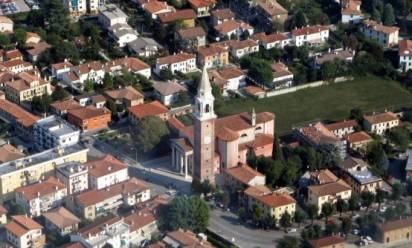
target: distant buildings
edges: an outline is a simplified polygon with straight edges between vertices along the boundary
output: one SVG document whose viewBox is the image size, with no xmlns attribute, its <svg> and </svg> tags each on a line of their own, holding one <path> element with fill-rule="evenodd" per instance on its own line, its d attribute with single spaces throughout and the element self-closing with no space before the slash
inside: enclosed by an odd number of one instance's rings
<svg viewBox="0 0 412 248">
<path fill-rule="evenodd" d="M 408 216 L 408 218 L 390 221 L 384 222 L 386 223 L 381 223 L 377 224 L 377 235 L 379 242 L 384 243 L 390 243 L 403 240 L 409 240 L 411 239 L 412 227 L 412 218 Z"/>
<path fill-rule="evenodd" d="M 366 20 L 368 21 L 364 21 L 360 29 L 360 30 L 366 38 L 375 41 L 384 47 L 390 47 L 396 45 L 398 45 L 399 39 L 399 27 L 393 26 L 386 26 L 384 25 L 371 20 Z"/>
<path fill-rule="evenodd" d="M 158 58 L 155 65 L 154 72 L 158 75 L 160 75 L 161 71 L 165 69 L 171 70 L 170 71 L 174 74 L 177 72 L 186 73 L 195 71 L 197 69 L 196 64 L 196 57 L 194 54 L 182 53 L 178 53 L 180 54 L 171 55 L 163 57 Z"/>
<path fill-rule="evenodd" d="M 351 23 L 355 24 L 359 23 L 364 19 L 364 15 L 360 9 L 361 5 L 361 1 L 355 0 L 349 0 L 345 1 L 342 2 L 345 2 L 342 8 L 341 13 L 341 22 L 344 23 Z"/>
<path fill-rule="evenodd" d="M 399 67 L 405 72 L 411 69 L 412 69 L 412 40 L 400 40 L 399 43 L 399 49 L 398 53 L 399 57 Z"/>
<path fill-rule="evenodd" d="M 300 28 L 296 28 L 291 31 L 292 39 L 294 43 L 294 45 L 299 46 L 297 47 L 304 45 L 315 46 L 323 44 L 328 40 L 329 36 L 329 27 L 327 26 L 315 25 L 313 26 L 308 26 Z"/>
</svg>

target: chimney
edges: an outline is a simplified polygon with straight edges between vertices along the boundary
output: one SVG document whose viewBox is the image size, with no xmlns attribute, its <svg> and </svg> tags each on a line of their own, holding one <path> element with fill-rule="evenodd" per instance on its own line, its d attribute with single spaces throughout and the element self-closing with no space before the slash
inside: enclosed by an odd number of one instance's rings
<svg viewBox="0 0 412 248">
<path fill-rule="evenodd" d="M 252 110 L 251 123 L 251 124 L 253 127 L 256 126 L 256 115 L 254 107 Z"/>
</svg>

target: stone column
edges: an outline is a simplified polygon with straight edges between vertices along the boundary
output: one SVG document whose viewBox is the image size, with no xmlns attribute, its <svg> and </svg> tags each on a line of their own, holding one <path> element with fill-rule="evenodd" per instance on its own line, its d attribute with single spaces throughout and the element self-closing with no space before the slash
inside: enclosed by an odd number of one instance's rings
<svg viewBox="0 0 412 248">
<path fill-rule="evenodd" d="M 185 153 L 185 161 L 184 165 L 185 167 L 185 177 L 189 176 L 188 175 L 188 157 Z"/>
<path fill-rule="evenodd" d="M 181 154 L 180 156 L 180 173 L 183 174 L 184 160 L 183 156 Z"/>
<path fill-rule="evenodd" d="M 172 165 L 172 169 L 175 169 L 175 157 L 174 159 L 175 155 L 175 148 L 172 144 L 172 155 L 171 153 L 172 157 L 171 155 Z"/>
</svg>

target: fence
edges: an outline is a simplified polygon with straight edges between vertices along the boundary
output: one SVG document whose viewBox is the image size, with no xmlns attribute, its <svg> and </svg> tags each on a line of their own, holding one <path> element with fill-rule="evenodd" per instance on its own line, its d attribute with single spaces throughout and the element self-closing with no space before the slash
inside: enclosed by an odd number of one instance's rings
<svg viewBox="0 0 412 248">
<path fill-rule="evenodd" d="M 266 92 L 264 97 L 271 97 L 290 93 L 309 88 L 313 88 L 330 84 L 338 83 L 342 82 L 346 82 L 353 79 L 353 77 L 338 77 L 331 81 L 317 81 L 310 83 L 305 84 L 287 88 L 278 90 L 270 91 Z"/>
</svg>

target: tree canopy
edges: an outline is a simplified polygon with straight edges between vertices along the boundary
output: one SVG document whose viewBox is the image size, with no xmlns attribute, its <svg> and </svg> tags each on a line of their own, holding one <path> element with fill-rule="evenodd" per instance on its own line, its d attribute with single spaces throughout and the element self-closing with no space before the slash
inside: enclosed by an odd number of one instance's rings
<svg viewBox="0 0 412 248">
<path fill-rule="evenodd" d="M 160 117 L 154 116 L 148 116 L 150 117 L 145 117 L 137 121 L 133 128 L 134 132 L 133 136 L 139 150 L 142 152 L 146 153 L 151 151 L 159 145 L 163 141 L 168 137 L 169 131 L 164 121 L 159 118 Z"/>
</svg>

